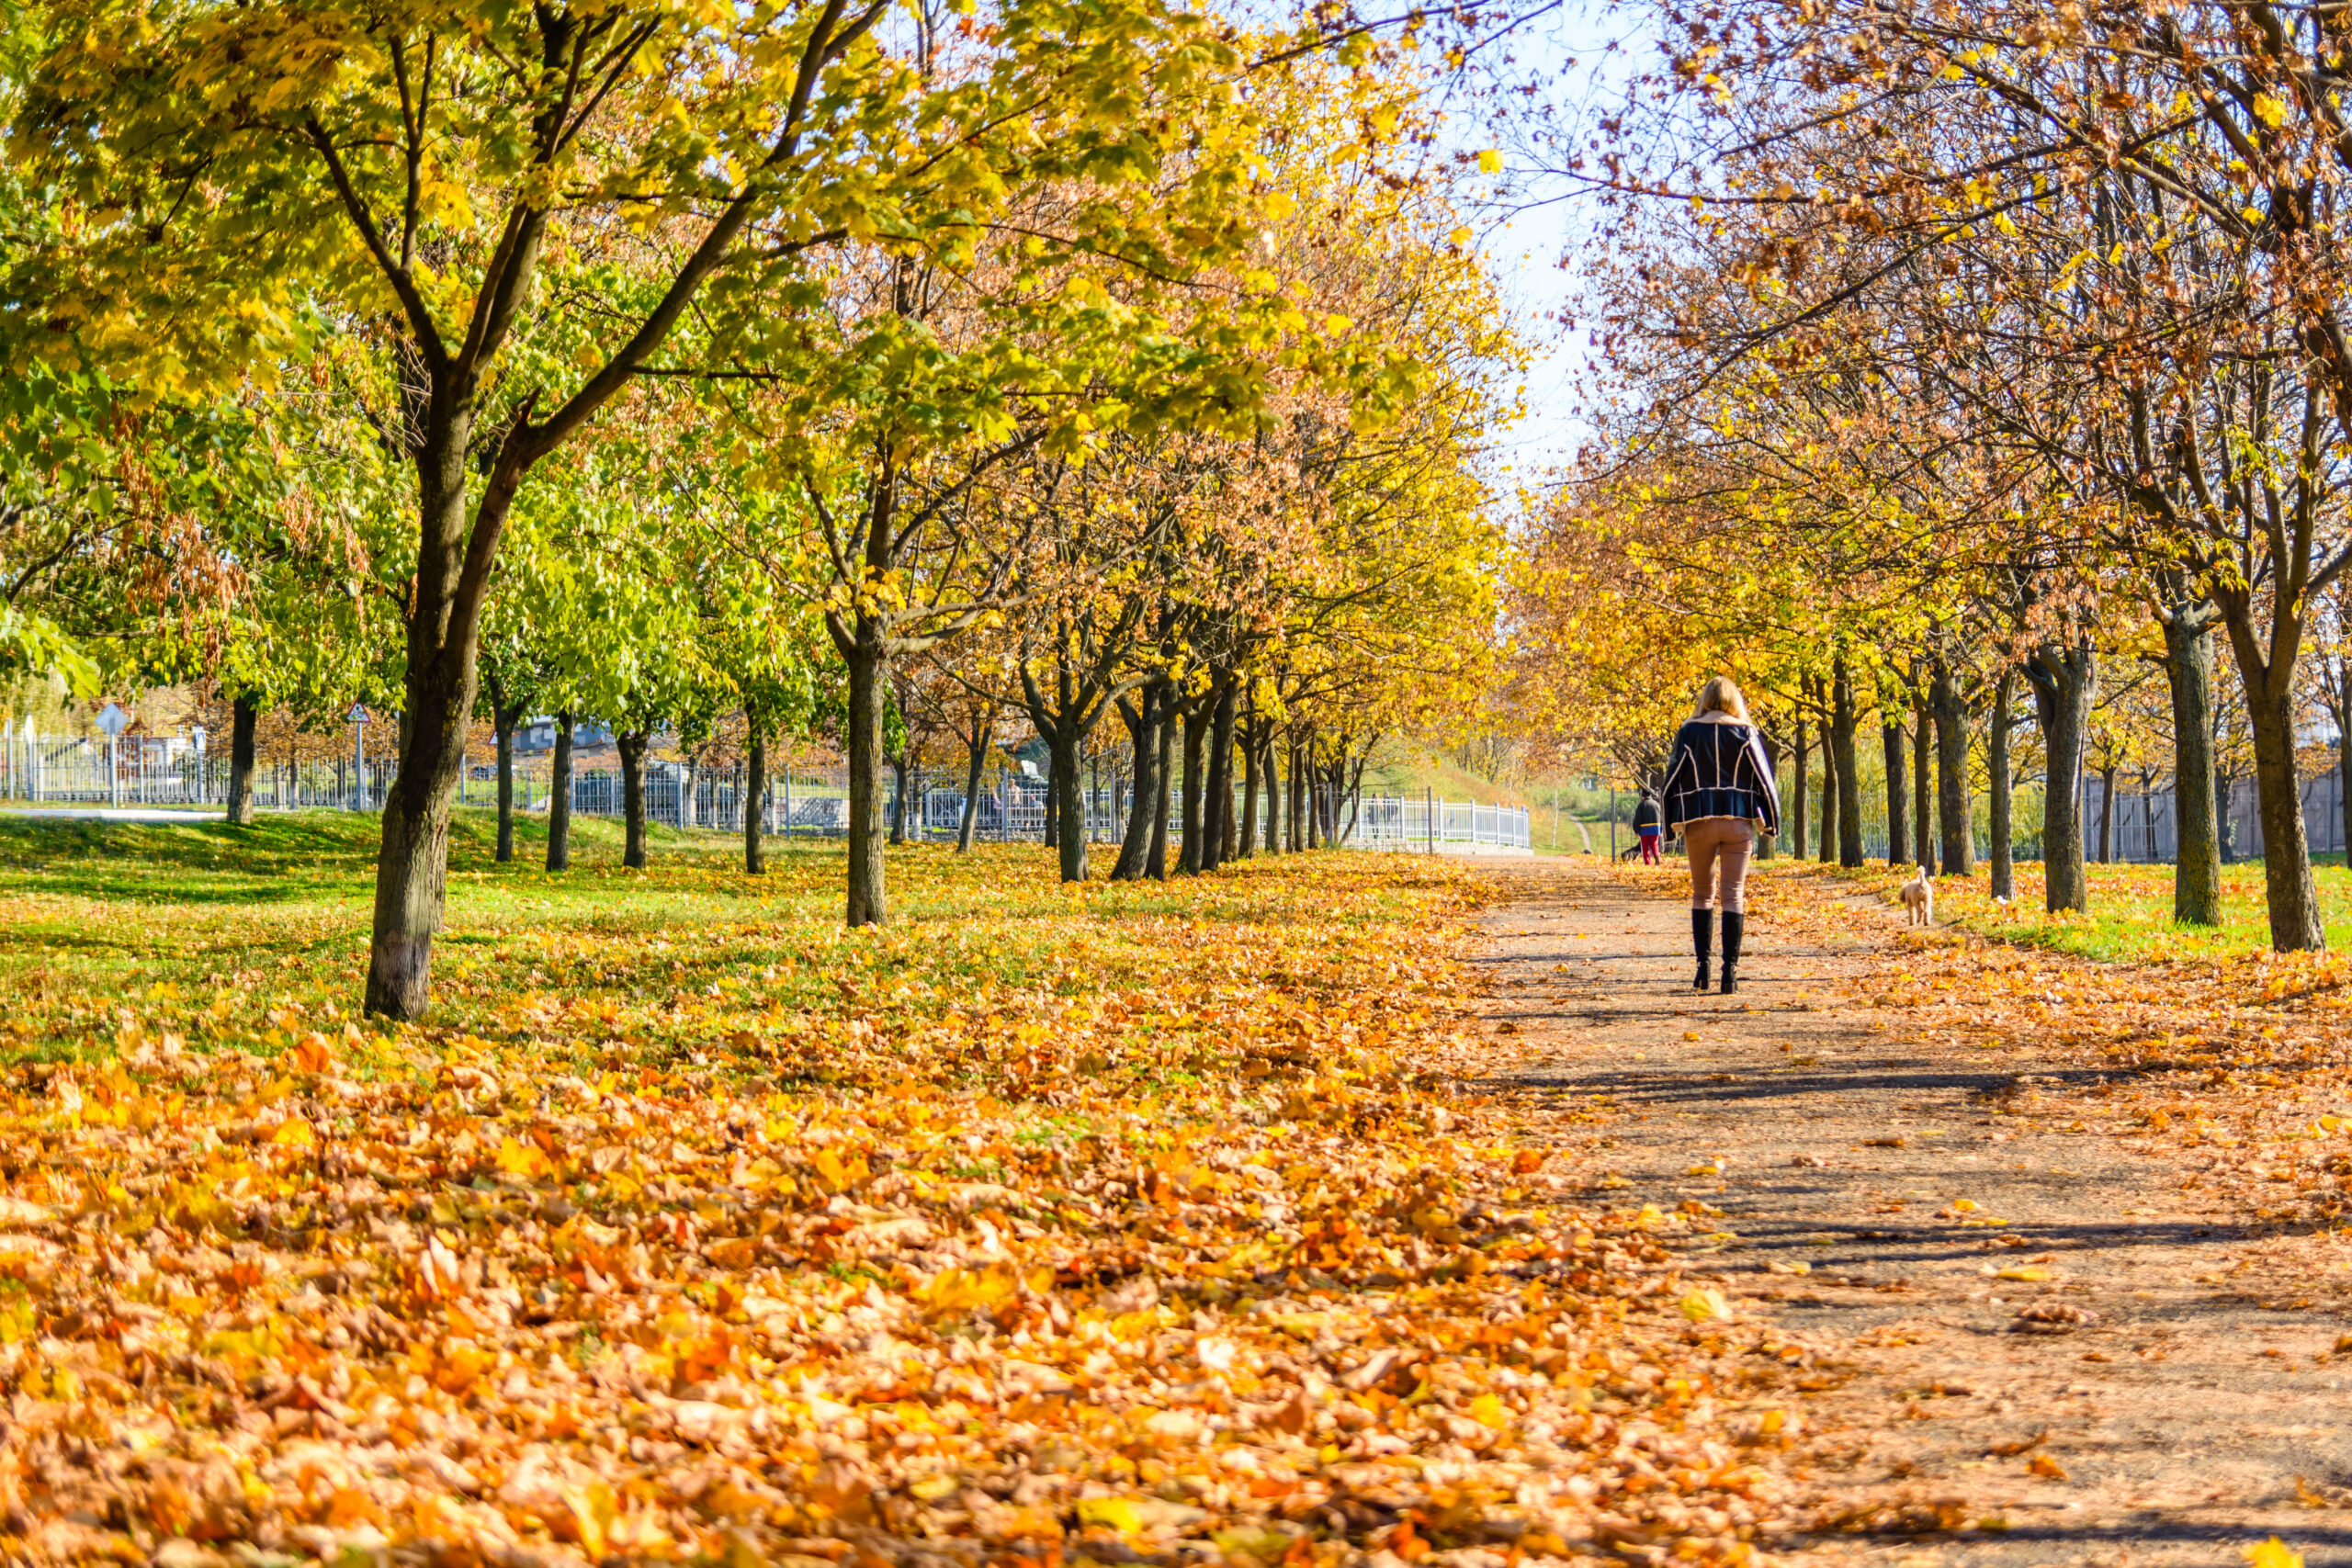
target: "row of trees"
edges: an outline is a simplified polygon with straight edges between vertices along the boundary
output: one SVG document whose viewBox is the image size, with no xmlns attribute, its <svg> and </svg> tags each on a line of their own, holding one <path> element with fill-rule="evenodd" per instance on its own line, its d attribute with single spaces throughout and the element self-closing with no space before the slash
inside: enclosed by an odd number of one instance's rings
<svg viewBox="0 0 2352 1568">
<path fill-rule="evenodd" d="M 926 726 L 959 728 L 975 759 L 1008 708 L 1046 739 L 1065 802 L 1085 748 L 1114 712 L 1131 736 L 1141 810 L 1113 874 L 1164 874 L 1170 795 L 1182 800 L 1182 870 L 1214 868 L 1233 770 L 1300 784 L 1359 767 L 1373 737 L 1455 711 L 1485 653 L 1498 556 L 1476 457 L 1518 353 L 1455 212 L 1456 162 L 1435 152 L 1411 62 L 1352 22 L 1262 37 L 1170 0 L 1006 0 L 981 12 L 816 0 L 781 6 L 235 7 L 151 0 L 95 17 L 74 6 L 27 9 L 6 83 L 14 155 L 5 338 L 14 367 L 6 659 L 89 682 L 209 679 L 233 705 L 233 766 L 249 778 L 264 712 L 336 715 L 356 699 L 398 717 L 399 766 L 385 806 L 366 1007 L 394 1019 L 422 1015 L 443 908 L 452 797 L 471 725 L 490 720 L 504 762 L 523 717 L 558 715 L 560 772 L 574 719 L 610 724 L 635 800 L 656 729 L 693 744 L 735 726 L 755 780 L 772 739 L 824 728 L 847 755 L 850 924 L 887 918 L 881 774 Z M 1081 813 L 1058 823 L 1062 875 L 1089 874 Z"/>
<path fill-rule="evenodd" d="M 1577 700 L 1587 734 L 1636 733 L 1664 718 L 1647 697 L 1726 662 L 1785 702 L 1793 743 L 1826 727 L 1844 836 L 1857 725 L 1874 707 L 1897 778 L 1896 724 L 1907 718 L 1915 775 L 1935 771 L 1944 869 L 1964 872 L 1968 727 L 1984 736 L 1996 886 L 2006 882 L 2012 782 L 2031 764 L 2047 779 L 2043 843 L 2051 908 L 2084 907 L 2082 775 L 2103 731 L 2162 732 L 2178 799 L 2177 918 L 2219 919 L 2216 737 L 2242 712 L 2259 803 L 2271 937 L 2280 950 L 2323 944 L 2300 796 L 2301 741 L 2342 723 L 2343 575 L 2352 561 L 2352 366 L 2339 317 L 2352 273 L 2333 214 L 2352 151 L 2338 102 L 2345 44 L 2332 17 L 2238 4 L 1897 10 L 1814 0 L 1744 0 L 1699 14 L 1660 7 L 1668 58 L 1600 144 L 1553 142 L 1552 172 L 1599 194 L 1611 214 L 1586 268 L 1593 323 L 1618 377 L 1599 442 L 1551 516 L 1523 596 L 1544 647 L 1584 671 Z M 2161 671 L 2168 702 L 2098 702 L 2143 667 Z M 2217 641 L 2236 690 L 2216 698 Z"/>
</svg>

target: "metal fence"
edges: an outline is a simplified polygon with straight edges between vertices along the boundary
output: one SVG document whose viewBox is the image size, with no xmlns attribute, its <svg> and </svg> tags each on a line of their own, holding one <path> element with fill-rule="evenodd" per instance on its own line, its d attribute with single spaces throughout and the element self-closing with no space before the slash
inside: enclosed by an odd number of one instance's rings
<svg viewBox="0 0 2352 1568">
<path fill-rule="evenodd" d="M 2115 792 L 2114 818 L 2107 835 L 2108 858 L 2119 863 L 2172 863 L 2177 856 L 2177 806 L 2172 787 L 2138 787 L 2120 779 Z M 2339 853 L 2346 848 L 2343 777 L 2333 768 L 2302 780 L 2301 789 L 2307 845 L 2312 853 Z M 2257 784 L 2249 777 L 2228 782 L 2221 826 L 2225 860 L 2258 860 L 2265 851 Z M 2042 852 L 2043 791 L 2037 783 L 2018 786 L 2013 795 L 2012 853 L 2019 861 L 2039 861 Z M 1883 859 L 1888 843 L 1883 778 L 1864 774 L 1860 784 L 1865 857 Z M 2086 858 L 2099 860 L 2106 791 L 2102 778 L 2086 775 L 2083 787 L 2084 843 Z M 1817 771 L 1806 807 L 1806 845 L 1781 844 L 1781 853 L 1817 854 L 1823 804 Z M 1977 860 L 1989 857 L 1988 803 L 1980 791 L 1970 801 Z M 1781 774 L 1784 829 L 1792 824 L 1793 778 L 1786 768 Z"/>
<path fill-rule="evenodd" d="M 1352 825 L 1342 823 L 1343 841 L 1351 846 L 1376 850 L 1431 852 L 1532 852 L 1531 817 L 1526 808 L 1440 801 L 1426 796 L 1419 800 L 1408 797 L 1363 797 L 1357 805 Z"/>
<path fill-rule="evenodd" d="M 11 726 L 0 729 L 0 801 L 62 806 L 220 807 L 228 791 L 228 759 L 190 738 L 134 735 L 115 739 L 43 737 Z M 1521 808 L 1410 798 L 1340 796 L 1317 791 L 1308 808 L 1331 827 L 1323 836 L 1355 847 L 1438 852 L 1529 852 L 1530 814 Z M 354 756 L 333 761 L 257 761 L 251 786 L 257 810 L 381 809 L 394 771 Z M 650 823 L 741 832 L 747 788 L 741 767 L 690 770 L 675 762 L 655 760 L 647 765 L 644 805 Z M 848 771 L 840 765 L 794 765 L 773 772 L 763 804 L 763 831 L 786 838 L 844 836 L 848 824 Z M 1000 770 L 976 792 L 974 831 L 979 841 L 1040 841 L 1045 834 L 1048 785 L 1027 773 Z M 910 838 L 952 840 L 959 834 L 967 804 L 961 770 L 950 784 L 911 770 L 907 784 Z M 619 818 L 625 810 L 624 775 L 594 754 L 571 774 L 571 810 L 583 817 Z M 1096 777 L 1081 794 L 1089 839 L 1114 844 L 1123 838 L 1134 799 L 1130 781 Z M 517 812 L 545 812 L 553 785 L 551 769 L 538 761 L 514 767 L 514 799 Z M 458 803 L 489 807 L 497 799 L 497 769 L 492 761 L 469 757 L 460 772 Z M 899 780 L 885 773 L 881 805 L 886 824 L 898 820 Z M 1182 837 L 1184 815 L 1181 790 L 1170 801 L 1170 837 Z M 1271 802 L 1261 794 L 1255 804 L 1263 838 Z"/>
<path fill-rule="evenodd" d="M 2119 781 L 2109 847 L 2113 860 L 2146 863 L 2171 863 L 2177 856 L 2177 819 L 2174 791 L 2168 787 L 2134 789 Z M 2339 770 L 2332 769 L 2301 781 L 2301 793 L 2307 847 L 2313 853 L 2341 852 L 2345 847 L 2343 778 Z M 2259 859 L 2265 848 L 2257 784 L 2248 777 L 2230 781 L 2222 825 L 2224 858 L 2237 860 Z M 2085 833 L 2086 855 L 2098 857 L 2105 803 L 2104 781 L 2093 776 L 2085 784 Z"/>
</svg>

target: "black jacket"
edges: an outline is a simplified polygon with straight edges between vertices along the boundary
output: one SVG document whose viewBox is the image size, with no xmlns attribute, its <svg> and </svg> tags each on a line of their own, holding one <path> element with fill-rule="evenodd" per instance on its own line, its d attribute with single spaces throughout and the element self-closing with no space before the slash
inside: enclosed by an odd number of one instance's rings
<svg viewBox="0 0 2352 1568">
<path fill-rule="evenodd" d="M 1635 807 L 1632 818 L 1632 826 L 1636 829 L 1659 827 L 1661 820 L 1660 808 L 1657 801 L 1645 795 Z"/>
<path fill-rule="evenodd" d="M 1760 733 L 1750 724 L 1692 719 L 1679 729 L 1664 788 L 1667 824 L 1675 831 L 1705 818 L 1744 818 L 1758 822 L 1766 833 L 1779 832 L 1780 810 L 1775 776 L 1763 748 Z"/>
</svg>

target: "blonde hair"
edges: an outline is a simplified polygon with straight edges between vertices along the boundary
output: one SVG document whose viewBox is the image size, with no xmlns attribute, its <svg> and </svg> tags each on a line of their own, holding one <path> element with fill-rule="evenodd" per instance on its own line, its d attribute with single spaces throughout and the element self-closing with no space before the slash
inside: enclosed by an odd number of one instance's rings
<svg viewBox="0 0 2352 1568">
<path fill-rule="evenodd" d="M 1692 716 L 1696 720 L 1713 711 L 1725 712 L 1741 723 L 1751 722 L 1744 697 L 1736 684 L 1729 677 L 1720 675 L 1711 679 L 1701 690 Z"/>
</svg>

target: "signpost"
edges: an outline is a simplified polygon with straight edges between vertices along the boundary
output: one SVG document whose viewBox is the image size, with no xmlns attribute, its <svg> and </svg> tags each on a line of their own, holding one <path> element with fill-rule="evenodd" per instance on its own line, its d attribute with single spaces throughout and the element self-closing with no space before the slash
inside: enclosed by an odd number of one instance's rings
<svg viewBox="0 0 2352 1568">
<path fill-rule="evenodd" d="M 96 723 L 107 738 L 107 752 L 110 804 L 119 808 L 121 805 L 120 774 L 119 754 L 119 739 L 131 722 L 131 716 L 117 705 L 110 701 L 97 716 Z"/>
</svg>

